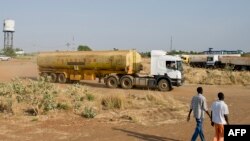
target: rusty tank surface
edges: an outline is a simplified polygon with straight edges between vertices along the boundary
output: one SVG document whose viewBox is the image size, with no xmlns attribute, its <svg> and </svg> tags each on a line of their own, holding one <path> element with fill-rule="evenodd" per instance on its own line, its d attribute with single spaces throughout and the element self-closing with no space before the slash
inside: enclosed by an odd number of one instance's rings
<svg viewBox="0 0 250 141">
<path fill-rule="evenodd" d="M 119 50 L 117 51 L 69 51 L 47 52 L 43 52 L 38 54 L 37 59 L 37 63 L 40 75 L 49 75 L 56 80 L 61 77 L 64 75 L 65 79 L 74 80 L 84 80 L 82 79 L 93 80 L 97 76 L 101 76 L 112 73 L 123 74 L 133 74 L 137 73 L 142 69 L 141 62 L 141 55 L 134 50 Z"/>
</svg>

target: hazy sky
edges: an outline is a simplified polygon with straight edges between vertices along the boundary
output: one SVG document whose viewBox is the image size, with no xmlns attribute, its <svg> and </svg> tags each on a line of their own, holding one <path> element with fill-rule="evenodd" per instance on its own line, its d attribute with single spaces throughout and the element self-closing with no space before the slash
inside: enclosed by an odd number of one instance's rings
<svg viewBox="0 0 250 141">
<path fill-rule="evenodd" d="M 247 52 L 250 52 L 250 0 L 1 0 L 0 5 L 0 19 L 3 23 L 4 19 L 15 19 L 14 48 L 23 48 L 26 52 L 76 49 L 79 44 L 88 45 L 94 50 L 112 50 L 113 48 L 124 49 L 136 49 L 139 51 L 149 51 L 155 49 L 170 50 L 170 40 L 172 35 L 173 41 L 172 48 L 176 50 L 195 51 L 204 51 L 211 47 L 215 50 L 233 50 L 240 49 Z M 3 31 L 0 40 L 0 48 L 3 48 Z M 66 43 L 71 43 L 68 49 Z"/>
</svg>

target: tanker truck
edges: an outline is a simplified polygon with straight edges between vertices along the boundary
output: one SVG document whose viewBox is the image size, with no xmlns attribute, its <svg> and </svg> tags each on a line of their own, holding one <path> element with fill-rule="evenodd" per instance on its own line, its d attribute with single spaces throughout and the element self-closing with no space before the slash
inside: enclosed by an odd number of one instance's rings
<svg viewBox="0 0 250 141">
<path fill-rule="evenodd" d="M 173 86 L 181 86 L 183 82 L 182 65 L 182 61 L 180 57 L 167 55 L 165 51 L 155 50 L 151 50 L 151 73 L 146 75 L 139 74 L 142 69 L 141 59 L 141 55 L 137 51 L 133 50 L 119 50 L 117 51 L 67 51 L 47 52 L 39 53 L 37 57 L 37 62 L 39 73 L 39 75 L 45 77 L 50 76 L 52 82 L 57 82 L 62 83 L 73 82 L 83 80 L 96 80 L 96 78 L 104 78 L 104 82 L 108 88 L 114 88 L 121 87 L 125 89 L 130 89 L 134 87 L 142 87 L 150 89 L 155 87 L 161 91 L 168 91 L 172 90 Z"/>
</svg>

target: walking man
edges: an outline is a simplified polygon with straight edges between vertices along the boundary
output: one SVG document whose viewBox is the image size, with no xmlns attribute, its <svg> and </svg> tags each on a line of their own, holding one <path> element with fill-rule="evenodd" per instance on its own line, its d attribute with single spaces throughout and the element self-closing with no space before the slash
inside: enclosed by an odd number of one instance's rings
<svg viewBox="0 0 250 141">
<path fill-rule="evenodd" d="M 195 141 L 197 138 L 199 134 L 201 141 L 205 141 L 205 139 L 202 127 L 204 118 L 205 117 L 204 113 L 206 112 L 210 119 L 211 119 L 210 115 L 208 111 L 206 99 L 202 94 L 203 94 L 203 90 L 202 87 L 198 87 L 197 90 L 198 95 L 193 96 L 190 107 L 190 110 L 187 119 L 188 122 L 190 119 L 191 112 L 193 111 L 194 118 L 196 119 L 196 127 L 193 135 L 191 141 Z"/>
<path fill-rule="evenodd" d="M 228 117 L 229 112 L 227 104 L 224 101 L 224 94 L 221 92 L 217 94 L 219 99 L 214 102 L 213 103 L 211 109 L 211 114 L 212 120 L 211 125 L 215 127 L 215 136 L 213 141 L 224 141 L 224 126 L 225 124 L 229 124 Z"/>
</svg>

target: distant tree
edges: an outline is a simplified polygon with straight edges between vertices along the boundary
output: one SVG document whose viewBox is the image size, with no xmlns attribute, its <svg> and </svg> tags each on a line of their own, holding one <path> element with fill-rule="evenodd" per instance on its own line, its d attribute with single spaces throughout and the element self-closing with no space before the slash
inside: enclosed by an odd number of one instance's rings
<svg viewBox="0 0 250 141">
<path fill-rule="evenodd" d="M 188 54 L 188 52 L 180 50 L 173 50 L 167 53 L 170 55 L 175 55 L 184 54 Z"/>
<path fill-rule="evenodd" d="M 79 51 L 92 51 L 92 50 L 89 46 L 85 45 L 79 45 L 77 49 Z"/>
<path fill-rule="evenodd" d="M 4 55 L 13 57 L 16 56 L 15 50 L 12 48 L 8 47 L 4 49 L 3 48 L 3 53 Z"/>
<path fill-rule="evenodd" d="M 190 54 L 203 54 L 203 52 L 200 52 L 190 51 Z"/>
<path fill-rule="evenodd" d="M 23 51 L 23 49 L 19 48 L 15 48 L 15 51 Z"/>
<path fill-rule="evenodd" d="M 151 57 L 151 56 L 150 52 L 142 52 L 140 53 L 142 57 Z"/>
</svg>

